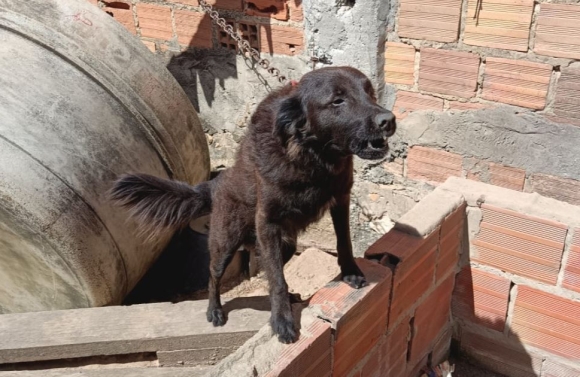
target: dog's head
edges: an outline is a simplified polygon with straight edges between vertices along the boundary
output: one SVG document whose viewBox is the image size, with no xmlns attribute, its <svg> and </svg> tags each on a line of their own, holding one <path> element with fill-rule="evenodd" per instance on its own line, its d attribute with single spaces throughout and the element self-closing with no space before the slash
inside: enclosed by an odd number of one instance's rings
<svg viewBox="0 0 580 377">
<path fill-rule="evenodd" d="M 331 67 L 320 69 L 307 73 L 281 103 L 277 116 L 275 131 L 285 144 L 289 142 L 314 148 L 325 154 L 346 155 L 354 154 L 364 159 L 380 159 L 386 156 L 388 149 L 387 139 L 395 133 L 396 125 L 394 114 L 377 104 L 374 90 L 371 82 L 362 72 L 350 67 Z"/>
</svg>

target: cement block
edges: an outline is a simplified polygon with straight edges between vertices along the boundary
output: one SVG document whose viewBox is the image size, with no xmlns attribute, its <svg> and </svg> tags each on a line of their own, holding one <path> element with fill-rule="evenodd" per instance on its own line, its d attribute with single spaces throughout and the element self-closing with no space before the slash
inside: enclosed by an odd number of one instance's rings
<svg viewBox="0 0 580 377">
<path fill-rule="evenodd" d="M 395 229 L 401 230 L 415 236 L 424 237 L 428 235 L 440 225 L 444 219 L 463 203 L 463 196 L 459 193 L 442 190 L 438 188 L 428 195 L 408 212 L 399 219 L 395 225 Z"/>
<path fill-rule="evenodd" d="M 523 193 L 487 184 L 455 177 L 451 177 L 442 185 L 439 188 L 443 190 L 463 195 L 468 205 L 477 207 L 484 203 L 519 212 L 520 213 L 539 217 L 564 223 L 574 226 L 580 225 L 580 207 L 541 196 L 535 193 Z"/>
</svg>

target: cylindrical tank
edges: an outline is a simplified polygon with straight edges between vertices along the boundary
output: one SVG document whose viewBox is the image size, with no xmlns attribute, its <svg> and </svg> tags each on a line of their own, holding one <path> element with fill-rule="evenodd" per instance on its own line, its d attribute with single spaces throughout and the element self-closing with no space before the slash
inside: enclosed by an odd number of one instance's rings
<svg viewBox="0 0 580 377">
<path fill-rule="evenodd" d="M 144 243 L 136 236 L 135 225 L 127 220 L 127 213 L 111 204 L 105 196 L 113 180 L 121 173 L 139 172 L 178 179 L 194 184 L 209 177 L 209 155 L 206 140 L 195 110 L 183 91 L 161 62 L 139 41 L 108 15 L 84 0 L 0 0 L 0 313 L 61 309 L 118 304 L 152 264 L 168 241 L 168 234 L 156 243 Z"/>
</svg>

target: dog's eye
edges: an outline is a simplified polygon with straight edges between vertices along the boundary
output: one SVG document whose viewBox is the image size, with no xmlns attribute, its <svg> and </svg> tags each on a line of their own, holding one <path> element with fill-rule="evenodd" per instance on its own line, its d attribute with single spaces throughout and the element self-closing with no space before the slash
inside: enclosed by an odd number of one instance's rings
<svg viewBox="0 0 580 377">
<path fill-rule="evenodd" d="M 344 103 L 344 100 L 339 98 L 339 99 L 334 100 L 332 103 L 332 104 L 336 106 L 340 105 Z"/>
</svg>

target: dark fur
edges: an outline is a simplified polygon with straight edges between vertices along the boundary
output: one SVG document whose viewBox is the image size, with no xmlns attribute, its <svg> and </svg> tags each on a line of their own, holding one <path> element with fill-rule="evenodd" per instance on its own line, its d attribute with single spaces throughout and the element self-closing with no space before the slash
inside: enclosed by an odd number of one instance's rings
<svg viewBox="0 0 580 377">
<path fill-rule="evenodd" d="M 291 311 L 288 289 L 283 272 L 283 266 L 295 252 L 297 236 L 310 224 L 318 220 L 329 208 L 337 237 L 338 260 L 344 281 L 356 289 L 367 284 L 353 257 L 349 226 L 350 191 L 353 183 L 353 153 L 364 159 L 381 159 L 387 154 L 386 138 L 395 132 L 395 121 L 392 113 L 377 105 L 373 88 L 367 77 L 357 70 L 349 67 L 337 67 L 317 70 L 306 74 L 295 88 L 290 85 L 272 93 L 258 106 L 238 153 L 235 165 L 223 172 L 214 180 L 193 186 L 143 175 L 128 175 L 120 179 L 112 190 L 112 197 L 124 205 L 132 208 L 135 216 L 151 228 L 183 227 L 191 220 L 211 211 L 209 242 L 211 257 L 210 270 L 208 320 L 215 325 L 224 325 L 225 319 L 220 300 L 220 280 L 235 251 L 242 245 L 257 249 L 269 282 L 272 307 L 271 326 L 282 342 L 287 343 L 296 340 L 297 334 Z"/>
<path fill-rule="evenodd" d="M 166 180 L 143 174 L 123 175 L 115 184 L 109 194 L 110 198 L 123 206 L 131 208 L 131 214 L 140 224 L 140 233 L 149 239 L 153 239 L 164 229 L 169 228 L 176 229 L 186 227 L 191 220 L 211 213 L 211 187 L 216 181 L 202 182 L 194 187 L 182 182 Z"/>
</svg>

